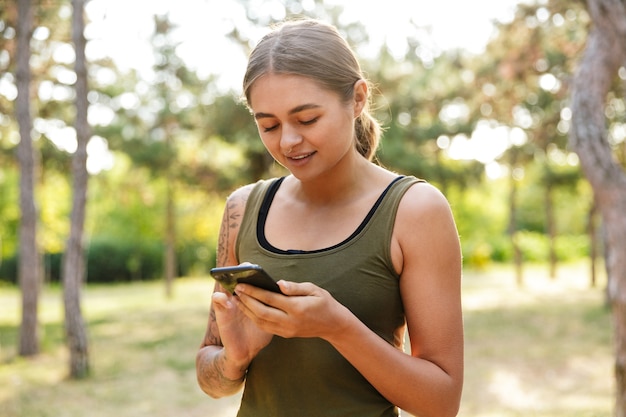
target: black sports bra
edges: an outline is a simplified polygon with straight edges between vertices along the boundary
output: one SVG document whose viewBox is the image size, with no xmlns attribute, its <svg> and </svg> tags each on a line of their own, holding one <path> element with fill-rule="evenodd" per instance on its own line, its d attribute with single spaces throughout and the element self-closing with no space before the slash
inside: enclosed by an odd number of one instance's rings
<svg viewBox="0 0 626 417">
<path fill-rule="evenodd" d="M 381 194 L 364 219 L 353 233 L 343 241 L 330 247 L 308 251 L 295 249 L 283 250 L 275 247 L 268 242 L 265 235 L 265 226 L 269 209 L 277 192 L 285 177 L 278 178 L 272 183 L 263 199 L 259 212 L 256 232 L 258 241 L 263 248 L 271 252 L 279 254 L 292 254 L 315 253 L 323 252 L 331 250 L 341 246 L 347 243 L 360 233 L 367 224 L 381 203 L 387 193 L 394 183 L 405 176 L 398 176 L 389 184 Z"/>
</svg>

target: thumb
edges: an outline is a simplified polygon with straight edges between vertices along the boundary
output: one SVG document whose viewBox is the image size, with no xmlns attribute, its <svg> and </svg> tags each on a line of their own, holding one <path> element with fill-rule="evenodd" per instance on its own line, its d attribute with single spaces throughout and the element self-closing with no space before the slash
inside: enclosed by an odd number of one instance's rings
<svg viewBox="0 0 626 417">
<path fill-rule="evenodd" d="M 215 307 L 221 309 L 219 310 L 223 310 L 228 309 L 233 307 L 233 303 L 231 301 L 229 296 L 225 293 L 220 292 L 216 292 L 212 294 L 212 300 Z"/>
<path fill-rule="evenodd" d="M 302 283 L 281 280 L 277 282 L 284 295 L 290 296 L 303 296 L 310 295 L 314 292 L 317 287 L 313 284 L 308 282 Z"/>
</svg>

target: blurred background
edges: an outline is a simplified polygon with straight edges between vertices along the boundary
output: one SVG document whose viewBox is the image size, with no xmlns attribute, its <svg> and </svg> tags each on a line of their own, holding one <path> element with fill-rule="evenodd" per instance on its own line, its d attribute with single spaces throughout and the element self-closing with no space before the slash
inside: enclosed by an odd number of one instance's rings
<svg viewBox="0 0 626 417">
<path fill-rule="evenodd" d="M 425 178 L 442 189 L 451 201 L 463 240 L 465 265 L 515 261 L 516 252 L 523 260 L 555 263 L 588 257 L 594 238 L 592 194 L 581 174 L 576 155 L 568 149 L 567 137 L 570 121 L 567 88 L 577 57 L 584 45 L 589 20 L 582 2 L 550 2 L 543 5 L 496 1 L 498 13 L 492 16 L 463 2 L 444 1 L 435 9 L 420 2 L 381 8 L 348 2 L 350 13 L 338 2 L 221 1 L 191 0 L 176 8 L 169 2 L 133 2 L 93 0 L 86 3 L 86 51 L 89 79 L 89 120 L 93 133 L 87 146 L 90 179 L 86 231 L 89 244 L 87 268 L 89 282 L 159 278 L 163 274 L 161 254 L 166 231 L 166 205 L 173 199 L 178 276 L 203 273 L 214 263 L 216 233 L 225 195 L 239 185 L 281 173 L 259 141 L 254 122 L 240 101 L 241 83 L 247 53 L 272 22 L 299 13 L 335 22 L 361 55 L 363 68 L 376 87 L 376 114 L 387 127 L 378 159 L 388 168 Z M 77 146 L 74 125 L 74 54 L 71 42 L 71 3 L 43 0 L 36 8 L 32 39 L 33 141 L 38 156 L 37 199 L 40 215 L 40 242 L 47 282 L 58 281 L 60 261 L 69 227 L 71 200 L 70 160 Z M 18 163 L 16 152 L 19 137 L 13 106 L 17 93 L 13 70 L 15 49 L 14 9 L 4 7 L 2 17 L 0 99 L 0 193 L 1 278 L 15 283 L 18 227 Z M 625 129 L 623 101 L 611 102 L 609 121 L 617 157 L 623 161 Z"/>
<path fill-rule="evenodd" d="M 214 401 L 198 392 L 192 361 L 203 334 L 212 284 L 207 271 L 215 265 L 216 244 L 225 198 L 237 186 L 284 173 L 264 150 L 251 117 L 239 98 L 247 54 L 272 23 L 301 14 L 334 23 L 353 46 L 375 88 L 374 109 L 386 129 L 378 157 L 381 164 L 400 173 L 424 178 L 441 189 L 450 201 L 461 236 L 465 273 L 464 282 L 469 372 L 461 416 L 609 416 L 613 403 L 611 330 L 604 292 L 603 238 L 591 188 L 582 175 L 578 157 L 568 146 L 571 115 L 568 89 L 591 23 L 584 1 L 414 1 L 358 2 L 334 0 L 215 0 L 148 1 L 90 0 L 84 5 L 88 93 L 87 194 L 84 226 L 85 280 L 82 302 L 90 342 L 91 376 L 80 382 L 67 378 L 61 266 L 70 231 L 73 192 L 72 161 L 80 142 L 76 127 L 76 55 L 72 41 L 72 2 L 59 0 L 34 0 L 30 48 L 32 137 L 37 224 L 38 274 L 42 282 L 38 313 L 37 355 L 22 355 L 19 348 L 21 304 L 18 278 L 20 251 L 20 199 L 19 126 L 15 116 L 18 93 L 16 70 L 18 3 L 10 0 L 0 4 L 0 415 L 13 416 L 96 416 L 235 415 L 237 398 Z M 623 167 L 626 162 L 626 105 L 616 92 L 605 110 L 612 154 Z M 623 67 L 614 89 L 619 93 L 626 75 Z"/>
</svg>

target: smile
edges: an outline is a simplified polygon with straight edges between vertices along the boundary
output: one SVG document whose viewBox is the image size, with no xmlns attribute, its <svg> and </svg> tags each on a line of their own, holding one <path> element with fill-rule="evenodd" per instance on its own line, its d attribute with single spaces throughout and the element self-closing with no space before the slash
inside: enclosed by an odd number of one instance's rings
<svg viewBox="0 0 626 417">
<path fill-rule="evenodd" d="M 301 155 L 290 157 L 289 158 L 289 159 L 294 160 L 301 160 L 306 158 L 314 154 L 316 152 L 312 152 L 310 153 Z"/>
</svg>

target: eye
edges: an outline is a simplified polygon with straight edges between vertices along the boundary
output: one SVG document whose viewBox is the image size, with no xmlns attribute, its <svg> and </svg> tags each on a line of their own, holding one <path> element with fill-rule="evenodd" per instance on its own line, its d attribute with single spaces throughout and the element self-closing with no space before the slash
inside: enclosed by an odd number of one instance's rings
<svg viewBox="0 0 626 417">
<path fill-rule="evenodd" d="M 315 117 L 315 118 L 308 120 L 299 122 L 301 123 L 301 124 L 306 126 L 314 124 L 318 119 L 318 117 Z"/>
<path fill-rule="evenodd" d="M 264 132 L 270 132 L 276 130 L 278 126 L 278 124 L 268 127 L 265 127 L 263 128 Z"/>
</svg>

